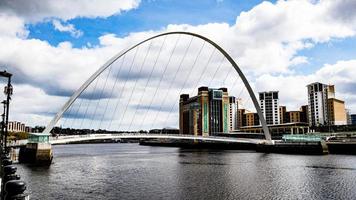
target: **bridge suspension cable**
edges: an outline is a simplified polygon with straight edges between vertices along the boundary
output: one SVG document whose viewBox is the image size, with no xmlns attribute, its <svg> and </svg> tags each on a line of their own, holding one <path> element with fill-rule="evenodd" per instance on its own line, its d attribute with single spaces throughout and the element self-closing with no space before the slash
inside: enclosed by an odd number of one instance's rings
<svg viewBox="0 0 356 200">
<path fill-rule="evenodd" d="M 172 80 L 176 80 L 176 78 L 178 74 L 178 72 L 181 68 L 182 64 L 184 61 L 187 55 L 189 49 L 190 49 L 192 42 L 194 38 L 192 36 L 191 38 L 188 45 L 185 50 L 182 58 L 180 59 L 177 70 L 175 71 L 174 76 Z M 143 124 L 146 120 L 149 113 L 149 109 L 151 108 L 153 101 L 153 99 L 156 95 L 159 87 L 157 87 L 151 100 L 144 116 L 144 121 L 143 119 L 140 126 L 140 130 L 142 128 Z M 150 129 L 152 128 L 151 126 Z"/>
<path fill-rule="evenodd" d="M 129 99 L 125 107 L 124 111 L 122 115 L 119 123 L 119 127 L 118 130 L 120 130 L 122 121 L 124 118 L 127 111 L 127 109 L 132 98 L 134 92 L 136 88 L 137 82 L 138 81 L 136 78 L 133 89 L 131 91 Z M 141 65 L 139 70 L 139 74 L 140 74 L 145 63 L 150 49 L 151 49 L 152 41 L 152 39 L 149 44 L 148 50 L 145 55 L 144 59 Z"/>
<path fill-rule="evenodd" d="M 129 130 L 130 130 L 133 124 L 133 122 L 136 118 L 136 114 L 138 109 L 138 106 L 141 105 L 142 100 L 144 95 L 146 92 L 149 80 L 151 80 L 152 74 L 155 68 L 157 63 L 157 59 L 156 58 L 154 65 L 151 70 L 148 78 L 146 82 L 144 87 L 144 91 L 140 97 L 139 103 L 136 106 L 133 117 L 131 121 L 129 126 Z M 175 44 L 170 57 L 168 62 L 167 65 L 169 64 L 171 57 L 173 54 L 181 37 L 181 35 L 180 34 L 176 40 Z M 159 54 L 161 52 L 161 48 L 160 50 Z M 157 89 L 158 91 L 158 86 Z M 147 110 L 149 109 L 148 107 Z"/>
<path fill-rule="evenodd" d="M 166 127 L 168 126 L 167 123 L 169 120 L 171 116 L 174 111 L 174 108 L 179 106 L 176 104 L 178 103 L 173 102 L 173 103 L 169 110 L 168 115 L 165 120 L 164 125 Z M 213 80 L 215 77 L 216 73 L 221 67 L 225 58 L 223 55 L 222 58 L 212 77 L 212 79 L 210 79 L 208 86 L 211 86 L 211 84 Z M 183 89 L 181 88 L 180 92 L 178 94 L 176 100 L 177 98 L 176 102 L 179 102 L 180 95 Z M 190 94 L 191 95 L 193 95 L 196 91 L 197 85 Z M 210 62 L 210 58 L 208 62 L 208 63 Z M 204 68 L 207 69 L 207 67 Z M 199 84 L 200 83 L 196 84 L 199 85 Z M 198 82 L 200 82 L 199 80 Z"/>
<path fill-rule="evenodd" d="M 111 88 L 110 94 L 108 98 L 107 99 L 105 109 L 100 121 L 99 128 L 100 129 L 106 113 L 107 111 L 110 99 L 113 97 L 114 92 L 114 88 L 116 88 L 117 80 L 118 82 L 119 76 L 120 76 L 124 61 L 125 61 L 126 54 L 125 54 L 122 59 L 121 64 L 120 63 L 119 68 L 116 73 L 114 77 L 117 77 L 114 80 L 114 82 Z"/>
<path fill-rule="evenodd" d="M 192 65 L 189 69 L 189 71 L 186 77 L 182 87 L 179 93 L 183 92 L 182 91 L 182 88 L 185 88 L 186 82 L 190 76 L 195 65 L 197 61 L 200 56 L 203 49 L 205 45 L 205 41 L 204 41 L 198 52 L 197 56 L 196 56 Z M 162 104 L 164 103 L 164 99 L 163 101 L 160 106 L 160 107 L 156 112 L 153 122 L 151 125 L 150 129 L 152 129 L 157 120 L 158 115 L 160 112 L 162 108 Z M 176 73 L 177 75 L 177 73 L 179 69 L 178 69 Z M 175 76 L 176 78 L 176 75 Z"/>
<path fill-rule="evenodd" d="M 85 128 L 117 131 L 128 130 L 139 130 L 143 127 L 151 129 L 155 126 L 166 125 L 179 101 L 171 102 L 185 90 L 189 90 L 188 94 L 193 95 L 201 84 L 209 86 L 219 85 L 225 87 L 228 82 L 231 95 L 237 86 L 237 77 L 239 77 L 250 97 L 259 117 L 267 140 L 271 139 L 266 123 L 254 93 L 246 78 L 230 55 L 218 45 L 209 39 L 198 34 L 187 32 L 169 32 L 156 35 L 140 42 L 114 56 L 93 74 L 70 98 L 45 129 L 44 133 L 49 133 L 53 127 L 64 115 L 63 124 L 73 126 L 80 129 Z M 234 76 L 233 67 L 239 76 Z M 164 42 L 156 44 L 159 39 Z M 197 45 L 192 46 L 193 42 Z M 135 90 L 139 91 L 138 95 Z"/>
</svg>

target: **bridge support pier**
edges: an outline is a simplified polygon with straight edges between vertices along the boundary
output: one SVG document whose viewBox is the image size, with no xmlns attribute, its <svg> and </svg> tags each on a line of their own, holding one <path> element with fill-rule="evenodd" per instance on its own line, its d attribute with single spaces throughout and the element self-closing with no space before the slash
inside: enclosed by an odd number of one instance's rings
<svg viewBox="0 0 356 200">
<path fill-rule="evenodd" d="M 29 141 L 26 146 L 24 146 L 20 148 L 19 157 L 19 162 L 22 163 L 27 163 L 39 165 L 50 165 L 52 161 L 53 157 L 53 155 L 51 145 L 49 142 L 49 135 L 41 134 L 30 134 Z"/>
</svg>

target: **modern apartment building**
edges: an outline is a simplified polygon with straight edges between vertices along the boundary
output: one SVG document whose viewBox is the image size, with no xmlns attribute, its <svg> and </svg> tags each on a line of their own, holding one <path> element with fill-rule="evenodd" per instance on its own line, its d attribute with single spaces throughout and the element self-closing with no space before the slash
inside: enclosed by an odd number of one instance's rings
<svg viewBox="0 0 356 200">
<path fill-rule="evenodd" d="M 280 115 L 280 124 L 291 123 L 308 123 L 307 117 L 308 113 L 308 106 L 304 105 L 303 107 L 302 105 L 298 111 L 287 111 L 286 106 L 281 106 L 279 107 Z"/>
<path fill-rule="evenodd" d="M 257 113 L 249 112 L 250 113 L 245 113 L 244 118 L 245 116 L 245 122 L 244 126 L 256 126 L 260 124 L 259 118 Z"/>
<path fill-rule="evenodd" d="M 272 125 L 280 124 L 280 117 L 279 102 L 278 91 L 270 91 L 266 92 L 260 92 L 259 94 L 260 106 L 263 114 L 267 123 L 267 124 Z"/>
<path fill-rule="evenodd" d="M 308 85 L 307 84 L 308 92 L 308 113 L 309 125 L 311 126 L 315 126 L 326 125 L 328 122 L 328 95 L 329 95 L 333 96 L 332 91 L 328 90 L 329 86 L 328 85 L 317 82 L 316 82 Z"/>
<path fill-rule="evenodd" d="M 252 112 L 248 111 L 245 109 L 238 109 L 238 129 L 242 128 L 240 127 L 252 126 L 256 126 L 260 125 L 260 123 L 259 118 L 257 113 Z"/>
<path fill-rule="evenodd" d="M 335 85 L 328 85 L 316 82 L 308 85 L 308 112 L 309 124 L 310 126 L 331 125 L 347 125 L 347 117 L 346 112 L 345 105 L 344 101 L 335 98 Z"/>
</svg>

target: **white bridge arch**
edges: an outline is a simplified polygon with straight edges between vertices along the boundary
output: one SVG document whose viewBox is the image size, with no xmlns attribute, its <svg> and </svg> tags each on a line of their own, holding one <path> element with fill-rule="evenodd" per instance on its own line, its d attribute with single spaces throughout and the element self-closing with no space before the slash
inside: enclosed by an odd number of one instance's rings
<svg viewBox="0 0 356 200">
<path fill-rule="evenodd" d="M 63 106 L 46 127 L 43 133 L 48 135 L 59 120 L 60 120 L 64 113 L 75 101 L 90 84 L 103 72 L 109 67 L 117 60 L 133 49 L 146 42 L 162 36 L 169 35 L 180 34 L 185 35 L 189 35 L 203 40 L 207 42 L 217 49 L 220 53 L 224 55 L 225 57 L 230 63 L 234 68 L 240 77 L 249 94 L 251 98 L 260 120 L 265 137 L 268 142 L 271 142 L 271 135 L 267 126 L 267 124 L 259 105 L 256 97 L 250 85 L 241 70 L 236 63 L 228 53 L 213 41 L 201 35 L 194 33 L 190 32 L 178 31 L 173 32 L 168 32 L 160 34 L 154 36 L 144 40 L 136 44 L 129 48 L 122 51 L 113 57 L 109 60 L 102 66 L 82 85 L 70 98 Z"/>
</svg>

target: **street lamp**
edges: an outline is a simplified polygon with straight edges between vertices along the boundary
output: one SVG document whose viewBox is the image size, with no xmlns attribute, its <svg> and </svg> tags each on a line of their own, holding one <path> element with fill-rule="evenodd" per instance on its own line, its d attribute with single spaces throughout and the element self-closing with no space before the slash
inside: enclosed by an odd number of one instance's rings
<svg viewBox="0 0 356 200">
<path fill-rule="evenodd" d="M 1 135 L 0 140 L 1 140 L 0 144 L 2 144 L 4 140 L 5 130 L 4 132 L 5 128 L 5 121 L 6 105 L 6 100 L 5 100 L 1 102 L 3 105 L 3 114 L 1 114 L 2 119 L 1 124 Z"/>
<path fill-rule="evenodd" d="M 5 125 L 5 135 L 4 148 L 6 152 L 7 141 L 8 129 L 8 125 L 9 109 L 9 105 L 11 98 L 12 93 L 13 95 L 13 88 L 11 84 L 11 80 L 12 74 L 5 71 L 1 71 L 3 72 L 0 72 L 0 76 L 4 77 L 8 79 L 8 82 L 4 89 L 4 92 L 7 97 L 6 100 L 5 104 L 6 104 L 5 122 L 4 127 Z"/>
</svg>

